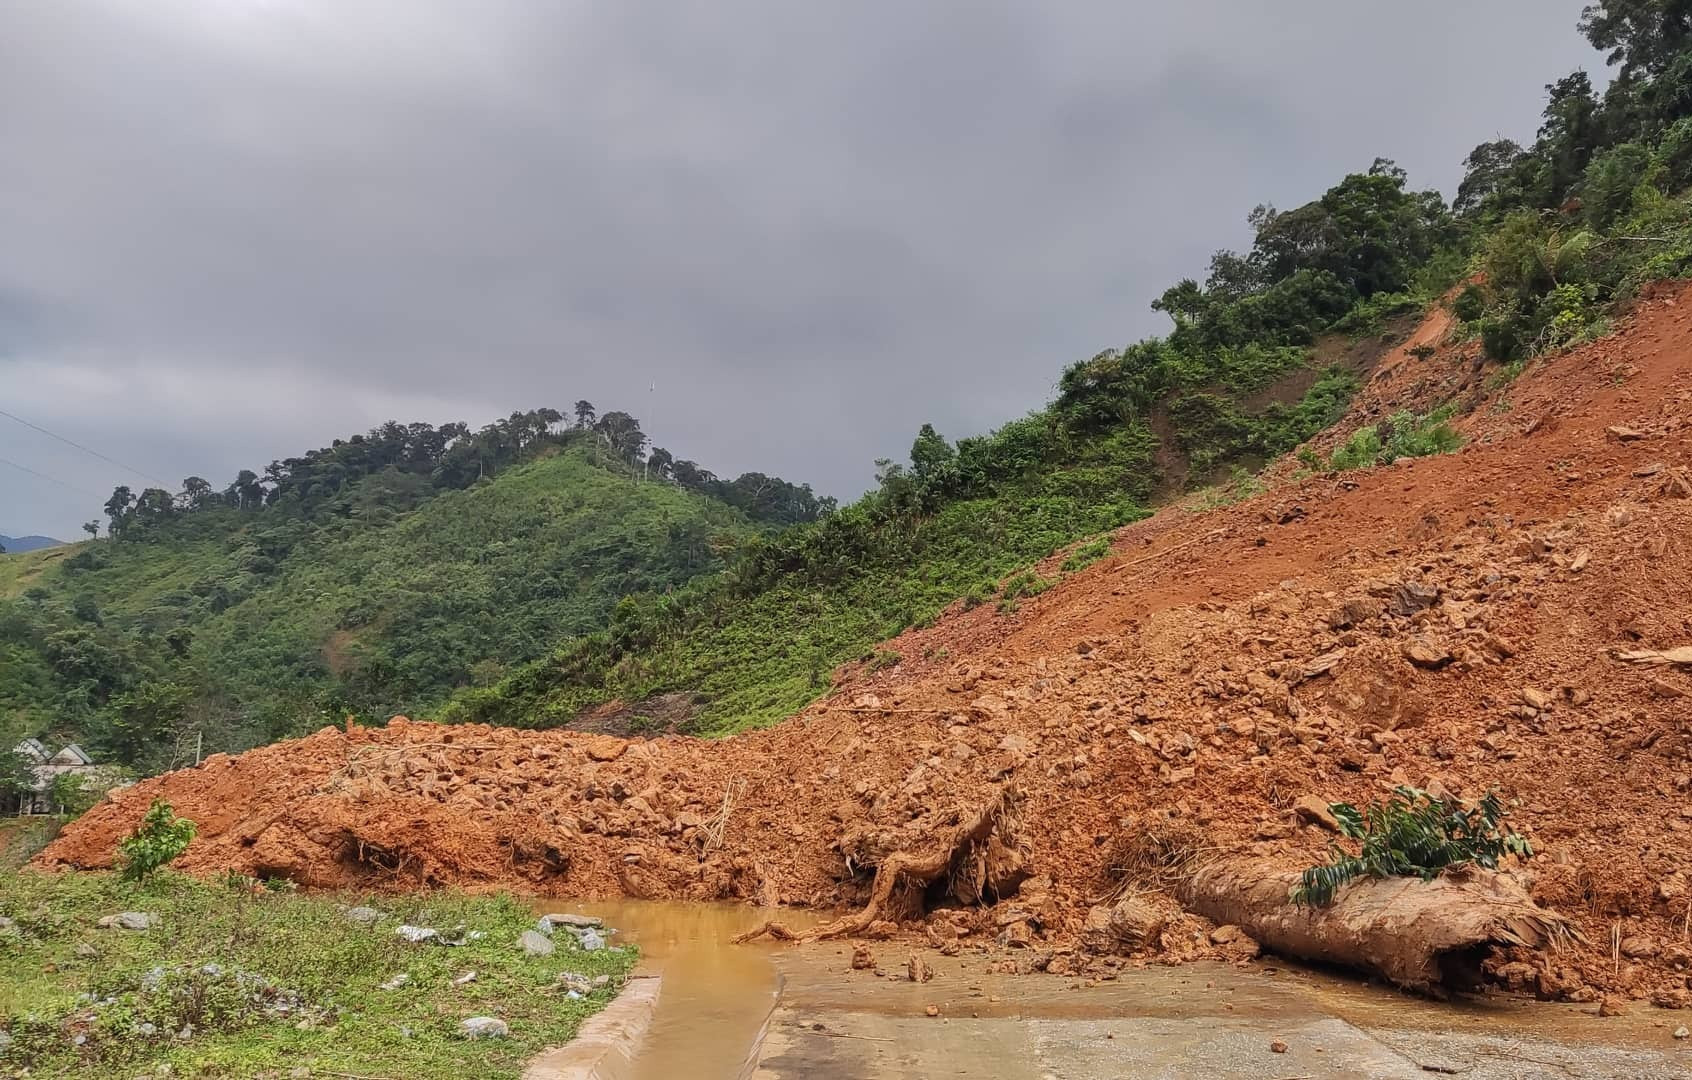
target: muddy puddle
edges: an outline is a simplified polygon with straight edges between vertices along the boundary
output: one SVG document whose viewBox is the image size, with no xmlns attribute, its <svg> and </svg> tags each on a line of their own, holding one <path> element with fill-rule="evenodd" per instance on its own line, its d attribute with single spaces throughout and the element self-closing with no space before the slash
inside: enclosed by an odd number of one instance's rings
<svg viewBox="0 0 1692 1080">
<path fill-rule="evenodd" d="M 733 1078 L 741 1075 L 776 1002 L 782 979 L 773 958 L 784 946 L 768 942 L 733 945 L 733 937 L 764 922 L 770 913 L 742 904 L 695 904 L 637 901 L 582 902 L 537 899 L 533 904 L 537 913 L 575 912 L 599 917 L 618 931 L 613 942 L 638 944 L 643 954 L 639 972 L 662 978 L 657 1009 L 630 1071 L 616 1080 L 674 1080 L 679 1077 Z M 804 911 L 783 910 L 779 917 L 795 929 L 813 924 L 815 917 Z"/>
</svg>

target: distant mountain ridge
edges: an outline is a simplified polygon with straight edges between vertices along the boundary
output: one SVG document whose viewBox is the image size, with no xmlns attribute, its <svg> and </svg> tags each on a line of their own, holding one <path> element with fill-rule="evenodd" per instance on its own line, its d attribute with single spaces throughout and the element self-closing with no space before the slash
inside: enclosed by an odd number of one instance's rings
<svg viewBox="0 0 1692 1080">
<path fill-rule="evenodd" d="M 62 545 L 64 541 L 41 535 L 34 535 L 15 537 L 0 534 L 0 549 L 7 553 L 22 553 Z"/>
</svg>

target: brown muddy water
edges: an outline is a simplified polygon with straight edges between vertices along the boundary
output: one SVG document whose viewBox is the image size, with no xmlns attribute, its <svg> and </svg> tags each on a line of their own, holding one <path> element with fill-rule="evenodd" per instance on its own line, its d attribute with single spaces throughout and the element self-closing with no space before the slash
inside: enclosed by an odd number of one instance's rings
<svg viewBox="0 0 1692 1080">
<path fill-rule="evenodd" d="M 573 912 L 596 916 L 616 931 L 611 943 L 639 945 L 642 957 L 638 973 L 659 975 L 661 982 L 657 1009 L 630 1071 L 616 1080 L 676 1080 L 680 1078 L 735 1078 L 748 1072 L 748 1060 L 775 1005 L 782 980 L 774 962 L 774 954 L 787 946 L 769 942 L 732 945 L 732 938 L 763 923 L 772 913 L 742 904 L 698 904 L 640 901 L 576 902 L 538 899 L 533 905 L 536 913 Z M 819 917 L 800 910 L 783 910 L 778 918 L 797 929 L 812 925 Z"/>
<path fill-rule="evenodd" d="M 992 1077 L 996 1080 L 1114 1080 L 1121 1077 L 1345 1077 L 1412 1078 L 1440 1072 L 1478 1080 L 1567 1080 L 1572 1078 L 1692 1078 L 1692 1042 L 1672 1036 L 1691 1016 L 1635 1004 L 1624 1017 L 1599 1018 L 1593 1006 L 1554 1005 L 1498 996 L 1434 1003 L 1335 973 L 1311 971 L 1273 959 L 1237 967 L 1224 964 L 1126 968 L 1117 979 L 1095 984 L 1055 977 L 990 975 L 988 957 L 970 952 L 950 959 L 924 953 L 937 975 L 921 986 L 901 978 L 910 946 L 872 942 L 882 974 L 850 970 L 850 944 L 731 943 L 734 936 L 765 921 L 771 913 L 744 905 L 542 900 L 535 911 L 571 911 L 598 916 L 619 931 L 612 941 L 642 948 L 641 972 L 662 979 L 656 1012 L 628 1067 L 615 1070 L 613 1080 L 857 1080 Z M 780 920 L 797 928 L 815 924 L 817 914 L 783 909 Z"/>
</svg>

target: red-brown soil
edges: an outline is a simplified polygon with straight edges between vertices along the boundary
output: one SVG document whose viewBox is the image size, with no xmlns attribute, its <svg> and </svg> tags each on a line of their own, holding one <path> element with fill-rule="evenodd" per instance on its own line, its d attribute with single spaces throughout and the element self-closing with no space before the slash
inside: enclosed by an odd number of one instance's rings
<svg viewBox="0 0 1692 1080">
<path fill-rule="evenodd" d="M 1363 803 L 1404 782 L 1472 798 L 1495 789 L 1538 852 L 1520 870 L 1537 900 L 1574 919 L 1587 944 L 1495 970 L 1511 985 L 1561 997 L 1615 993 L 1683 1004 L 1692 954 L 1692 666 L 1623 661 L 1621 653 L 1692 646 L 1692 290 L 1668 289 L 1644 300 L 1616 336 L 1536 363 L 1511 386 L 1485 391 L 1470 346 L 1444 346 L 1433 358 L 1391 353 L 1341 429 L 1454 386 L 1479 402 L 1459 423 L 1469 443 L 1457 454 L 1286 482 L 1247 502 L 1199 514 L 1176 506 L 1117 534 L 1114 554 L 1004 616 L 987 607 L 955 612 L 893 644 L 905 662 L 854 682 L 777 727 L 718 742 L 393 723 L 385 729 L 331 730 L 136 784 L 72 824 L 38 860 L 42 866 L 103 867 L 151 799 L 162 794 L 201 829 L 181 868 L 286 875 L 310 885 L 512 887 L 558 895 L 748 899 L 846 909 L 865 900 L 874 862 L 897 850 L 920 850 L 1009 787 L 1030 879 L 1013 898 L 952 917 L 963 929 L 997 929 L 1045 954 L 1076 946 L 1090 906 L 1117 885 L 1125 841 L 1184 833 L 1210 850 L 1250 852 L 1302 866 L 1324 853 L 1330 836 L 1291 809 L 1306 796 Z M 1179 959 L 1209 949 L 1192 917 L 1174 920 L 1147 949 Z"/>
</svg>

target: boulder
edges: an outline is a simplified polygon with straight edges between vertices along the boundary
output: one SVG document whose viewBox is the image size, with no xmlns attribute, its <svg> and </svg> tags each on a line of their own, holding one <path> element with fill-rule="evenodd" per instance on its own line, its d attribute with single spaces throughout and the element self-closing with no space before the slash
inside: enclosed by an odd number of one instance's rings
<svg viewBox="0 0 1692 1080">
<path fill-rule="evenodd" d="M 538 957 L 553 955 L 555 948 L 553 942 L 546 936 L 535 930 L 530 929 L 523 932 L 519 937 L 516 944 L 527 956 Z"/>
<path fill-rule="evenodd" d="M 503 1020 L 495 1017 L 479 1016 L 462 1020 L 459 1026 L 460 1033 L 465 1039 L 504 1038 L 510 1035 L 509 1025 Z"/>
<path fill-rule="evenodd" d="M 127 911 L 112 915 L 104 916 L 97 921 L 97 927 L 101 929 L 119 929 L 131 931 L 145 931 L 160 924 L 161 920 L 156 913 Z"/>
<path fill-rule="evenodd" d="M 1167 920 L 1160 911 L 1139 897 L 1129 897 L 1110 905 L 1097 905 L 1089 910 L 1082 932 L 1082 944 L 1089 951 L 1100 954 L 1108 954 L 1158 947 Z"/>
<path fill-rule="evenodd" d="M 395 936 L 410 943 L 419 943 L 435 940 L 440 937 L 439 931 L 431 928 L 403 924 L 395 929 Z"/>
</svg>

